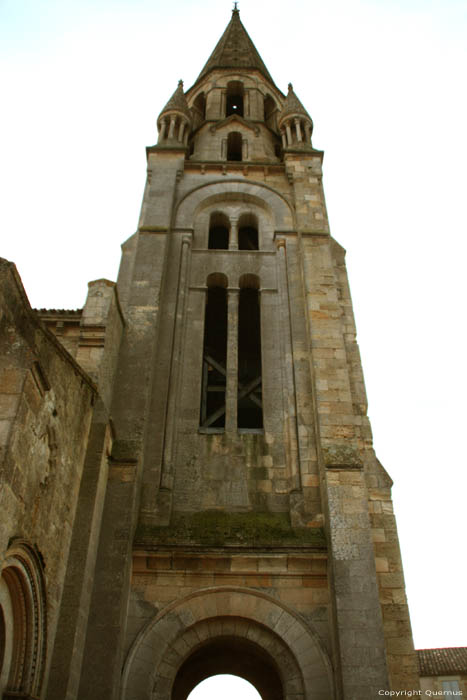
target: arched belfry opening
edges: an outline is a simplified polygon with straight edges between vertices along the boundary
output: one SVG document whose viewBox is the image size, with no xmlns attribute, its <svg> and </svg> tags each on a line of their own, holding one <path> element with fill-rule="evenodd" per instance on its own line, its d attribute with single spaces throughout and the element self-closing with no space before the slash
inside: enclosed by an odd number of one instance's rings
<svg viewBox="0 0 467 700">
<path fill-rule="evenodd" d="M 246 274 L 241 276 L 239 283 L 240 288 L 238 318 L 238 388 L 237 425 L 240 430 L 261 430 L 263 426 L 262 385 L 261 336 L 261 319 L 259 285 L 259 280 L 257 276 L 252 274 Z"/>
<path fill-rule="evenodd" d="M 225 250 L 229 248 L 229 233 L 230 223 L 228 217 L 219 212 L 215 212 L 210 215 L 208 249 L 223 249 Z"/>
<path fill-rule="evenodd" d="M 245 214 L 240 217 L 238 224 L 238 244 L 240 250 L 259 250 L 258 219 L 252 214 Z"/>
<path fill-rule="evenodd" d="M 242 134 L 239 132 L 229 132 L 227 139 L 227 161 L 242 161 Z"/>
<path fill-rule="evenodd" d="M 202 382 L 200 414 L 200 428 L 223 431 L 225 427 L 226 406 L 227 352 L 227 279 L 225 275 L 214 273 L 207 278 L 207 293 L 205 311 L 205 317 Z"/>
<path fill-rule="evenodd" d="M 284 696 L 281 678 L 276 664 L 272 657 L 263 649 L 252 641 L 242 638 L 227 636 L 221 636 L 207 641 L 196 649 L 181 666 L 175 678 L 172 690 L 171 700 L 186 700 L 194 688 L 205 679 L 218 674 L 228 674 L 240 677 L 247 681 L 256 688 L 262 700 L 283 700 Z"/>
<path fill-rule="evenodd" d="M 244 116 L 244 94 L 243 83 L 239 81 L 232 81 L 227 84 L 226 103 L 226 117 L 235 114 L 240 116 Z"/>
</svg>

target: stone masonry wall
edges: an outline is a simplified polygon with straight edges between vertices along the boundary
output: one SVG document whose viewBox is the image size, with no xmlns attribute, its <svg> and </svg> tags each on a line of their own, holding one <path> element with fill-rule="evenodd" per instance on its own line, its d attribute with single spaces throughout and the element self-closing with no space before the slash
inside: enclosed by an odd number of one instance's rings
<svg viewBox="0 0 467 700">
<path fill-rule="evenodd" d="M 2 487 L 0 498 L 0 558 L 4 556 L 10 540 L 20 538 L 36 548 L 43 560 L 47 600 L 48 640 L 48 663 L 54 642 L 58 611 L 62 594 L 89 429 L 96 392 L 90 380 L 52 335 L 48 333 L 30 308 L 19 278 L 13 265 L 5 261 L 0 262 L 0 391 L 1 459 L 0 464 Z"/>
<path fill-rule="evenodd" d="M 219 586 L 236 586 L 265 592 L 294 609 L 315 629 L 324 647 L 330 652 L 331 644 L 329 636 L 330 614 L 330 601 L 327 580 L 327 559 L 325 554 L 305 552 L 299 553 L 244 552 L 235 554 L 204 551 L 201 558 L 199 553 L 170 550 L 158 553 L 137 549 L 134 554 L 132 592 L 127 642 L 127 649 L 147 621 L 168 604 L 201 589 Z"/>
</svg>

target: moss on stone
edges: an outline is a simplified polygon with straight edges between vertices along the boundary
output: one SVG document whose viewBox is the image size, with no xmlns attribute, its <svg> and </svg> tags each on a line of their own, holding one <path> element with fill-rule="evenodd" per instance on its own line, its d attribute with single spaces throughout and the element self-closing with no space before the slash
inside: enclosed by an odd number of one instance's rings
<svg viewBox="0 0 467 700">
<path fill-rule="evenodd" d="M 304 546 L 325 547 L 325 536 L 322 528 L 291 528 L 288 513 L 253 512 L 243 513 L 231 513 L 214 510 L 209 510 L 196 513 L 174 514 L 171 524 L 166 527 L 139 525 L 135 539 L 140 542 L 169 545 L 174 544 L 182 544 L 212 546 L 240 545 L 249 546 Z"/>
</svg>

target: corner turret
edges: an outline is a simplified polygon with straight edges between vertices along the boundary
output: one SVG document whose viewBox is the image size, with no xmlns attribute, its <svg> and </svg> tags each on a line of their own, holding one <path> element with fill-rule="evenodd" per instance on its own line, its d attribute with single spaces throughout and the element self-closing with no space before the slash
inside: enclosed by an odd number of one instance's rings
<svg viewBox="0 0 467 700">
<path fill-rule="evenodd" d="M 183 89 L 183 81 L 179 80 L 177 88 L 158 117 L 157 124 L 159 132 L 158 145 L 173 145 L 178 143 L 186 146 L 191 128 L 192 124 L 192 115 L 188 106 Z"/>
<path fill-rule="evenodd" d="M 294 92 L 292 83 L 289 83 L 287 96 L 281 111 L 278 116 L 278 126 L 281 133 L 283 148 L 296 147 L 311 146 L 311 136 L 313 128 L 313 123 L 311 118 Z"/>
</svg>

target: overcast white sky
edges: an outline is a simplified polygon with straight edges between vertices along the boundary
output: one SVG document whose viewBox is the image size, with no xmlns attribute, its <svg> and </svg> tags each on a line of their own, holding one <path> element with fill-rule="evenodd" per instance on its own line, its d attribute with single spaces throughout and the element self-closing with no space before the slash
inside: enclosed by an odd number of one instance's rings
<svg viewBox="0 0 467 700">
<path fill-rule="evenodd" d="M 394 496 L 416 647 L 467 645 L 465 516 L 467 451 L 463 438 L 466 432 L 466 361 L 465 298 L 467 118 L 467 1 L 452 0 L 241 0 L 241 18 L 279 88 L 285 93 L 289 80 L 315 122 L 313 145 L 325 151 L 324 182 L 332 234 L 348 250 L 347 259 L 377 455 L 395 481 Z M 3 105 L 0 114 L 0 254 L 16 263 L 33 307 L 76 308 L 83 305 L 89 279 L 116 278 L 121 243 L 135 231 L 145 178 L 145 146 L 156 143 L 156 117 L 182 77 L 187 89 L 195 80 L 229 20 L 233 3 L 203 0 L 0 0 L 0 63 Z"/>
</svg>

